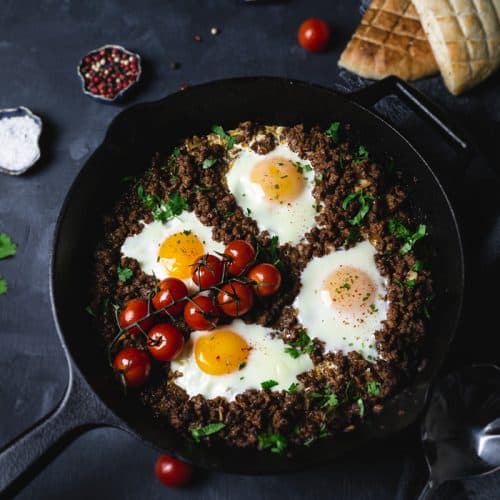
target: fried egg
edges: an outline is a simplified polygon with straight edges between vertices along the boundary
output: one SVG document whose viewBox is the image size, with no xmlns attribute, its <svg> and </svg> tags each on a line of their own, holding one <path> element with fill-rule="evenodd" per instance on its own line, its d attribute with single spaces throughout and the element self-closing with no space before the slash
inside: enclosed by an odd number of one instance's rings
<svg viewBox="0 0 500 500">
<path fill-rule="evenodd" d="M 376 250 L 367 240 L 350 249 L 333 251 L 325 256 L 313 258 L 306 266 L 301 275 L 301 289 L 294 302 L 299 321 L 307 330 L 310 337 L 315 337 L 324 342 L 326 351 L 342 352 L 359 351 L 367 360 L 374 361 L 378 356 L 375 343 L 374 333 L 382 327 L 382 323 L 387 317 L 388 304 L 387 297 L 387 282 L 377 269 L 375 261 Z"/>
<path fill-rule="evenodd" d="M 190 397 L 200 394 L 208 400 L 219 396 L 231 401 L 239 394 L 248 389 L 262 390 L 261 382 L 272 381 L 278 382 L 270 389 L 274 391 L 286 390 L 294 383 L 299 383 L 296 376 L 313 368 L 313 364 L 309 356 L 305 354 L 295 359 L 285 352 L 286 344 L 278 337 L 271 337 L 271 329 L 255 324 L 246 324 L 240 320 L 235 320 L 229 325 L 220 327 L 211 331 L 198 331 L 192 332 L 183 352 L 179 358 L 171 362 L 171 370 L 182 374 L 173 381 L 186 391 Z"/>
<path fill-rule="evenodd" d="M 310 162 L 301 158 L 285 144 L 280 144 L 272 151 L 261 156 L 247 147 L 243 147 L 237 152 L 236 157 L 226 175 L 227 186 L 244 212 L 256 221 L 260 231 L 268 231 L 272 236 L 277 235 L 281 244 L 287 243 L 296 244 L 300 242 L 306 232 L 314 226 L 316 211 L 316 203 L 312 193 L 314 185 L 314 173 Z"/>
<path fill-rule="evenodd" d="M 156 221 L 147 224 L 142 221 L 143 227 L 140 233 L 126 237 L 121 249 L 122 255 L 137 260 L 143 272 L 147 274 L 156 276 L 160 280 L 171 277 L 183 280 L 189 288 L 192 284 L 191 277 L 193 270 L 192 265 L 196 259 L 204 254 L 224 251 L 224 245 L 212 239 L 212 228 L 202 224 L 193 212 L 184 211 L 178 216 L 164 223 Z"/>
</svg>

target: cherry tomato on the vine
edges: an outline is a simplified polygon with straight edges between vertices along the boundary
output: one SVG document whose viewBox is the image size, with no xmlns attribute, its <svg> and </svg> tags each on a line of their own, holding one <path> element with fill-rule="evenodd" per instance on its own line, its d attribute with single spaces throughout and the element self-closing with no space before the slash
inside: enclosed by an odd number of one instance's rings
<svg viewBox="0 0 500 500">
<path fill-rule="evenodd" d="M 328 24 L 323 20 L 315 18 L 311 18 L 304 21 L 299 27 L 297 35 L 300 45 L 305 49 L 314 52 L 324 50 L 328 44 L 330 37 L 330 30 Z"/>
<path fill-rule="evenodd" d="M 187 288 L 183 281 L 176 278 L 166 278 L 159 283 L 159 291 L 153 296 L 152 301 L 153 307 L 157 310 L 164 308 L 175 301 L 179 301 L 165 310 L 170 314 L 175 315 L 181 314 L 184 308 L 186 301 L 179 300 L 188 295 Z"/>
<path fill-rule="evenodd" d="M 178 487 L 182 486 L 188 482 L 192 475 L 192 466 L 175 458 L 168 455 L 160 455 L 157 460 L 155 466 L 155 473 L 158 480 L 167 487 Z"/>
<path fill-rule="evenodd" d="M 118 352 L 115 358 L 113 364 L 114 369 L 123 376 L 127 386 L 132 387 L 138 387 L 144 384 L 149 377 L 151 369 L 151 364 L 149 356 L 143 351 L 133 347 L 127 347 Z"/>
<path fill-rule="evenodd" d="M 224 251 L 225 255 L 229 256 L 228 272 L 235 276 L 239 275 L 254 261 L 256 253 L 254 249 L 250 244 L 243 240 L 234 240 L 227 245 Z"/>
<path fill-rule="evenodd" d="M 140 321 L 143 318 L 148 314 L 148 302 L 142 299 L 134 298 L 125 303 L 124 307 L 120 313 L 119 318 L 119 324 L 121 328 L 126 328 L 137 322 L 145 332 L 153 323 L 153 319 L 150 317 Z M 127 330 L 132 334 L 140 333 L 141 329 L 137 326 L 132 326 Z"/>
<path fill-rule="evenodd" d="M 224 313 L 229 316 L 236 317 L 244 315 L 253 307 L 254 297 L 251 285 L 240 283 L 236 281 L 230 281 L 223 286 L 217 297 L 217 302 Z"/>
<path fill-rule="evenodd" d="M 218 306 L 214 304 L 211 298 L 203 295 L 198 295 L 188 302 L 184 310 L 184 318 L 188 325 L 194 330 L 209 330 L 213 329 L 219 320 L 220 310 Z"/>
<path fill-rule="evenodd" d="M 148 340 L 147 344 L 150 354 L 159 361 L 165 362 L 177 358 L 181 352 L 184 346 L 184 338 L 180 330 L 172 324 L 161 323 L 153 326 L 148 333 Z"/>
<path fill-rule="evenodd" d="M 223 273 L 223 267 L 224 265 L 222 261 L 214 255 L 206 254 L 197 259 L 197 260 L 193 266 L 194 270 L 192 275 L 192 279 L 194 283 L 202 288 L 208 288 L 217 284 L 221 281 Z"/>
<path fill-rule="evenodd" d="M 253 267 L 249 272 L 247 276 L 250 280 L 255 282 L 254 289 L 256 295 L 264 297 L 272 295 L 276 293 L 280 287 L 282 279 L 281 274 L 277 267 L 268 263 L 262 263 Z"/>
</svg>

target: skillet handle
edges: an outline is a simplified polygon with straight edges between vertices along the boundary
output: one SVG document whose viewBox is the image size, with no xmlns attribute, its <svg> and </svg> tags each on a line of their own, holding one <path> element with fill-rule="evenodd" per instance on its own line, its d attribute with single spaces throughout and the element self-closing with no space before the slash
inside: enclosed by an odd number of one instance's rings
<svg viewBox="0 0 500 500">
<path fill-rule="evenodd" d="M 466 154 L 467 156 L 471 154 L 471 146 L 466 138 L 465 132 L 448 116 L 446 112 L 434 103 L 427 97 L 419 91 L 402 80 L 394 76 L 389 76 L 373 84 L 348 94 L 350 98 L 359 104 L 366 107 L 371 106 L 383 98 L 390 95 L 396 95 L 402 100 L 414 111 L 425 120 L 429 121 L 460 151 Z"/>
<path fill-rule="evenodd" d="M 0 498 L 11 498 L 39 472 L 50 460 L 75 438 L 82 433 L 92 428 L 103 426 L 118 426 L 118 421 L 97 397 L 74 367 L 69 364 L 69 379 L 67 389 L 61 402 L 50 414 L 0 450 Z"/>
</svg>

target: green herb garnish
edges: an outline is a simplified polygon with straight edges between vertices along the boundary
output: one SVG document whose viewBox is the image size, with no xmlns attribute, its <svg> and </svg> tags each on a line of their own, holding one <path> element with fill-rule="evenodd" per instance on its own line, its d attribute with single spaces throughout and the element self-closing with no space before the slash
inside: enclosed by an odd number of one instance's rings
<svg viewBox="0 0 500 500">
<path fill-rule="evenodd" d="M 367 393 L 371 395 L 377 396 L 380 395 L 381 390 L 380 389 L 381 384 L 379 382 L 375 381 L 369 381 L 367 384 Z"/>
<path fill-rule="evenodd" d="M 302 330 L 299 335 L 298 339 L 290 343 L 290 347 L 285 347 L 285 352 L 295 359 L 304 354 L 311 354 L 314 350 L 314 344 L 311 339 L 306 332 Z"/>
<path fill-rule="evenodd" d="M 341 207 L 346 210 L 349 204 L 356 199 L 358 200 L 359 204 L 359 209 L 356 215 L 351 219 L 349 221 L 350 224 L 355 226 L 359 225 L 368 212 L 373 201 L 374 197 L 370 194 L 366 193 L 362 190 L 351 193 L 343 200 Z"/>
<path fill-rule="evenodd" d="M 413 233 L 400 221 L 396 219 L 392 219 L 388 221 L 388 229 L 390 233 L 400 239 L 404 240 L 404 243 L 400 250 L 400 254 L 403 255 L 407 254 L 418 240 L 426 236 L 426 225 L 420 224 L 415 232 Z"/>
<path fill-rule="evenodd" d="M 192 436 L 196 442 L 200 442 L 200 438 L 214 434 L 218 432 L 224 428 L 225 424 L 221 422 L 215 423 L 210 423 L 204 426 L 197 428 L 191 430 Z"/>
<path fill-rule="evenodd" d="M 423 268 L 423 263 L 420 261 L 416 261 L 414 265 L 411 267 L 412 271 L 418 272 L 422 270 Z"/>
<path fill-rule="evenodd" d="M 5 294 L 8 290 L 8 284 L 6 280 L 0 275 L 0 295 L 1 295 Z"/>
<path fill-rule="evenodd" d="M 341 122 L 332 122 L 329 127 L 325 130 L 324 134 L 329 137 L 331 138 L 334 143 L 337 143 L 339 139 L 340 123 Z"/>
<path fill-rule="evenodd" d="M 261 383 L 261 385 L 262 389 L 267 390 L 268 390 L 277 385 L 280 383 L 274 380 L 270 379 Z"/>
<path fill-rule="evenodd" d="M 85 307 L 85 311 L 91 316 L 95 318 L 96 318 L 96 314 L 95 313 L 92 309 L 90 305 L 88 305 Z"/>
<path fill-rule="evenodd" d="M 229 150 L 233 148 L 235 144 L 236 140 L 224 131 L 224 129 L 219 125 L 215 125 L 213 126 L 212 127 L 212 131 L 220 137 L 226 140 L 227 148 Z"/>
<path fill-rule="evenodd" d="M 294 162 L 298 172 L 301 174 L 312 171 L 312 166 L 306 163 Z"/>
<path fill-rule="evenodd" d="M 319 400 L 322 408 L 330 407 L 333 408 L 337 407 L 339 405 L 339 401 L 336 395 L 330 386 L 325 388 L 323 393 L 312 391 L 306 393 L 306 396 L 310 398 Z"/>
<path fill-rule="evenodd" d="M 208 169 L 212 167 L 217 161 L 217 159 L 211 159 L 207 158 L 203 161 L 202 168 L 204 169 Z"/>
<path fill-rule="evenodd" d="M 260 434 L 257 436 L 258 442 L 258 446 L 260 450 L 269 449 L 274 453 L 282 453 L 286 448 L 288 443 L 285 437 L 278 433 L 269 433 L 267 434 Z"/>
<path fill-rule="evenodd" d="M 13 243 L 10 237 L 5 233 L 0 233 L 0 260 L 15 255 L 17 251 L 17 247 L 15 243 Z"/>
<path fill-rule="evenodd" d="M 360 145 L 357 152 L 355 153 L 354 158 L 354 163 L 358 163 L 369 158 L 369 154 L 367 150 L 364 146 Z"/>
<path fill-rule="evenodd" d="M 359 408 L 359 414 L 361 418 L 363 418 L 365 413 L 365 407 L 364 402 L 360 397 L 357 401 L 357 404 Z"/>
<path fill-rule="evenodd" d="M 293 394 L 296 393 L 299 386 L 299 383 L 294 382 L 288 387 L 287 391 L 289 394 Z"/>
<path fill-rule="evenodd" d="M 157 195 L 151 194 L 145 192 L 143 186 L 139 184 L 137 188 L 137 195 L 145 207 L 151 210 L 154 219 L 162 222 L 166 222 L 172 218 L 180 214 L 185 210 L 189 209 L 188 201 L 176 192 L 172 193 L 167 201 L 161 200 Z"/>
<path fill-rule="evenodd" d="M 117 273 L 119 281 L 123 283 L 127 282 L 133 275 L 133 271 L 127 267 L 121 267 L 119 264 L 117 268 Z"/>
</svg>

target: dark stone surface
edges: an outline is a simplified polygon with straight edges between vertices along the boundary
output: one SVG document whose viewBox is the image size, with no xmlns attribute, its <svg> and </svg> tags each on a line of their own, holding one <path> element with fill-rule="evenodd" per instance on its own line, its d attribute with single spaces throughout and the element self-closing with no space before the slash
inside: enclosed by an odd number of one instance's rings
<svg viewBox="0 0 500 500">
<path fill-rule="evenodd" d="M 15 258 L 0 262 L 0 274 L 9 279 L 9 294 L 0 297 L 0 447 L 49 412 L 62 396 L 67 376 L 65 361 L 54 328 L 48 297 L 48 264 L 54 223 L 68 187 L 90 153 L 99 145 L 112 118 L 128 104 L 157 99 L 177 90 L 183 83 L 194 84 L 224 77 L 267 74 L 298 78 L 348 91 L 367 83 L 337 68 L 336 60 L 359 20 L 359 2 L 287 1 L 252 7 L 236 0 L 131 1 L 3 0 L 0 7 L 0 107 L 28 106 L 44 119 L 42 160 L 31 172 L 21 177 L 0 176 L 0 230 L 9 233 L 20 248 Z M 167 491 L 154 480 L 153 467 L 157 452 L 118 431 L 104 429 L 92 431 L 75 441 L 18 496 L 24 499 L 53 498 L 186 498 L 315 498 L 364 499 L 411 498 L 426 478 L 416 429 L 383 443 L 369 443 L 365 449 L 324 467 L 289 476 L 250 477 L 199 473 L 199 480 L 186 491 Z M 452 349 L 447 369 L 478 361 L 498 361 L 498 351 L 491 348 L 497 331 L 494 298 L 484 284 L 498 279 L 500 227 L 496 178 L 492 171 L 500 166 L 495 151 L 500 133 L 500 79 L 498 75 L 458 99 L 447 93 L 439 76 L 415 83 L 417 87 L 453 114 L 479 142 L 484 157 L 476 157 L 462 172 L 462 161 L 433 131 L 393 98 L 376 108 L 402 129 L 432 162 L 452 192 L 464 229 L 469 279 L 464 321 Z M 83 96 L 75 69 L 82 54 L 105 43 L 119 43 L 143 55 L 145 62 L 145 80 L 134 95 L 121 105 L 107 105 Z M 311 56 L 295 43 L 295 31 L 302 18 L 319 15 L 329 21 L 334 35 L 330 51 Z M 441 498 L 496 498 L 500 478 L 498 474 L 482 479 L 444 485 L 437 496 Z M 212 25 L 221 29 L 219 36 L 209 35 Z M 170 69 L 171 62 L 180 62 L 180 69 Z M 199 44 L 192 39 L 197 33 L 203 38 Z"/>
</svg>

